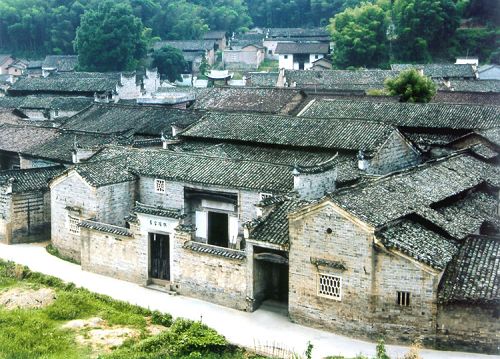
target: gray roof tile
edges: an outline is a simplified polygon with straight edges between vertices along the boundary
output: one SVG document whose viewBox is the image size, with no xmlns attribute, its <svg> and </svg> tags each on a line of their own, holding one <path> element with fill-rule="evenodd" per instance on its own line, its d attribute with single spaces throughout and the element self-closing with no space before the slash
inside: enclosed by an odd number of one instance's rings
<svg viewBox="0 0 500 359">
<path fill-rule="evenodd" d="M 49 191 L 48 182 L 53 178 L 61 174 L 65 169 L 61 166 L 55 166 L 51 167 L 46 167 L 30 169 L 6 170 L 0 172 L 0 185 L 5 184 L 12 179 L 12 189 L 13 193 L 18 193 L 32 191 Z"/>
</svg>

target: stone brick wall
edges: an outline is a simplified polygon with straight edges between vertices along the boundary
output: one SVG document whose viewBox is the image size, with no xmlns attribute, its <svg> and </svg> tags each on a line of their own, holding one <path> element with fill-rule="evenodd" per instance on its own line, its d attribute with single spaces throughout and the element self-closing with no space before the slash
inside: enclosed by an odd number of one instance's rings
<svg viewBox="0 0 500 359">
<path fill-rule="evenodd" d="M 409 339 L 431 332 L 434 327 L 434 318 L 436 307 L 434 299 L 438 280 L 437 276 L 425 272 L 409 260 L 375 249 L 373 243 L 373 230 L 342 211 L 334 209 L 333 205 L 324 203 L 306 215 L 291 215 L 290 224 L 289 283 L 289 313 L 292 320 L 303 324 L 322 328 L 351 335 L 376 339 L 384 334 L 389 341 Z M 319 273 L 342 277 L 342 291 L 341 300 L 319 296 L 318 291 Z M 411 295 L 411 307 L 401 307 L 396 304 L 397 291 L 409 291 Z M 326 260 L 341 266 L 311 264 L 311 257 Z"/>
<path fill-rule="evenodd" d="M 137 99 L 140 95 L 140 86 L 136 86 L 136 75 L 134 74 L 130 76 L 126 76 L 122 74 L 120 80 L 120 84 L 116 86 L 116 90 L 119 99 Z"/>
<path fill-rule="evenodd" d="M 500 344 L 498 336 L 500 332 L 500 322 L 498 312 L 499 309 L 492 306 L 484 306 L 469 304 L 447 304 L 439 305 L 438 309 L 437 326 L 438 330 L 436 343 L 439 348 L 464 351 L 484 352 L 494 354 L 500 354 Z"/>
<path fill-rule="evenodd" d="M 0 186 L 0 242 L 9 243 L 11 239 L 11 224 L 12 202 L 12 195 L 6 194 L 7 186 Z"/>
<path fill-rule="evenodd" d="M 130 212 L 135 203 L 135 182 L 123 182 L 97 188 L 98 207 L 97 220 L 104 223 L 121 226 L 125 226 L 125 221 L 124 219 Z"/>
<path fill-rule="evenodd" d="M 371 174 L 385 174 L 408 167 L 416 165 L 420 162 L 420 154 L 411 146 L 409 144 L 402 135 L 395 131 L 391 135 L 388 139 L 371 160 L 369 168 L 367 172 Z"/>
<path fill-rule="evenodd" d="M 174 238 L 173 263 L 172 267 L 173 281 L 171 287 L 180 294 L 197 298 L 240 310 L 248 310 L 248 304 L 246 300 L 247 287 L 246 272 L 246 260 L 236 260 L 204 253 L 196 252 L 183 248 L 183 243 L 191 239 L 191 233 L 176 231 Z"/>
<path fill-rule="evenodd" d="M 335 185 L 337 178 L 337 172 L 336 167 L 327 171 L 319 173 L 302 173 L 294 176 L 294 190 L 296 190 L 302 198 L 307 199 L 316 199 L 324 196 L 326 192 L 330 192 L 335 190 Z"/>
<path fill-rule="evenodd" d="M 68 176 L 56 180 L 51 186 L 51 214 L 52 218 L 51 225 L 51 239 L 54 246 L 63 254 L 71 257 L 76 260 L 80 260 L 80 253 L 81 249 L 80 236 L 69 232 L 69 215 L 86 219 L 95 217 L 97 213 L 99 200 L 97 196 L 97 190 L 86 183 L 75 172 L 70 172 Z M 76 210 L 72 212 L 71 208 Z"/>
<path fill-rule="evenodd" d="M 143 242 L 138 238 L 116 235 L 91 229 L 81 228 L 81 263 L 82 269 L 111 277 L 133 282 L 144 285 L 147 283 L 148 275 L 147 260 L 144 265 L 147 247 L 144 247 Z"/>
</svg>

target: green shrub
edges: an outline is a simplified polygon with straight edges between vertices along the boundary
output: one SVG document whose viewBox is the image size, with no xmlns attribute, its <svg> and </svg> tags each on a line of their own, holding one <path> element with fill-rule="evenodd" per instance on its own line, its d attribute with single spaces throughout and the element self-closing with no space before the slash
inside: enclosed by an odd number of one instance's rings
<svg viewBox="0 0 500 359">
<path fill-rule="evenodd" d="M 98 313 L 99 309 L 99 305 L 88 291 L 77 289 L 68 293 L 63 291 L 59 292 L 56 301 L 44 309 L 50 319 L 57 320 L 71 320 L 79 318 L 87 318 Z"/>
<path fill-rule="evenodd" d="M 159 311 L 153 311 L 151 314 L 151 320 L 152 324 L 161 325 L 166 327 L 170 327 L 172 325 L 173 321 L 172 317 L 170 314 L 166 313 L 162 313 Z"/>
</svg>

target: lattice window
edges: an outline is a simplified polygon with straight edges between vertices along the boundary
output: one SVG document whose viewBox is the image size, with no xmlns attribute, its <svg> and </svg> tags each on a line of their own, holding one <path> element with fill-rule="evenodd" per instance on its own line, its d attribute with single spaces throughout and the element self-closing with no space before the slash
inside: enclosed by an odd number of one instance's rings
<svg viewBox="0 0 500 359">
<path fill-rule="evenodd" d="M 402 291 L 397 291 L 397 304 L 400 306 L 410 306 L 410 292 Z"/>
<path fill-rule="evenodd" d="M 79 225 L 78 225 L 80 221 L 79 218 L 71 216 L 69 216 L 69 232 L 75 234 L 80 234 L 80 229 Z"/>
<path fill-rule="evenodd" d="M 330 275 L 324 274 L 319 274 L 318 281 L 318 295 L 330 298 L 341 301 L 342 289 L 342 278 L 337 276 Z"/>
<path fill-rule="evenodd" d="M 155 179 L 155 192 L 158 193 L 165 193 L 166 189 L 166 184 L 165 180 L 159 179 Z"/>
</svg>

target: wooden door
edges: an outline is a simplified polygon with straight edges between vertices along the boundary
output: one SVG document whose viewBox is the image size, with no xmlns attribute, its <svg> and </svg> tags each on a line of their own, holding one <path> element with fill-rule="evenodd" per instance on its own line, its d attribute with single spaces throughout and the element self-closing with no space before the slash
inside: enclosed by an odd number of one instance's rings
<svg viewBox="0 0 500 359">
<path fill-rule="evenodd" d="M 169 262 L 170 258 L 169 236 L 155 233 L 149 233 L 150 243 L 150 277 L 156 279 L 166 280 L 170 280 L 170 264 Z"/>
</svg>

